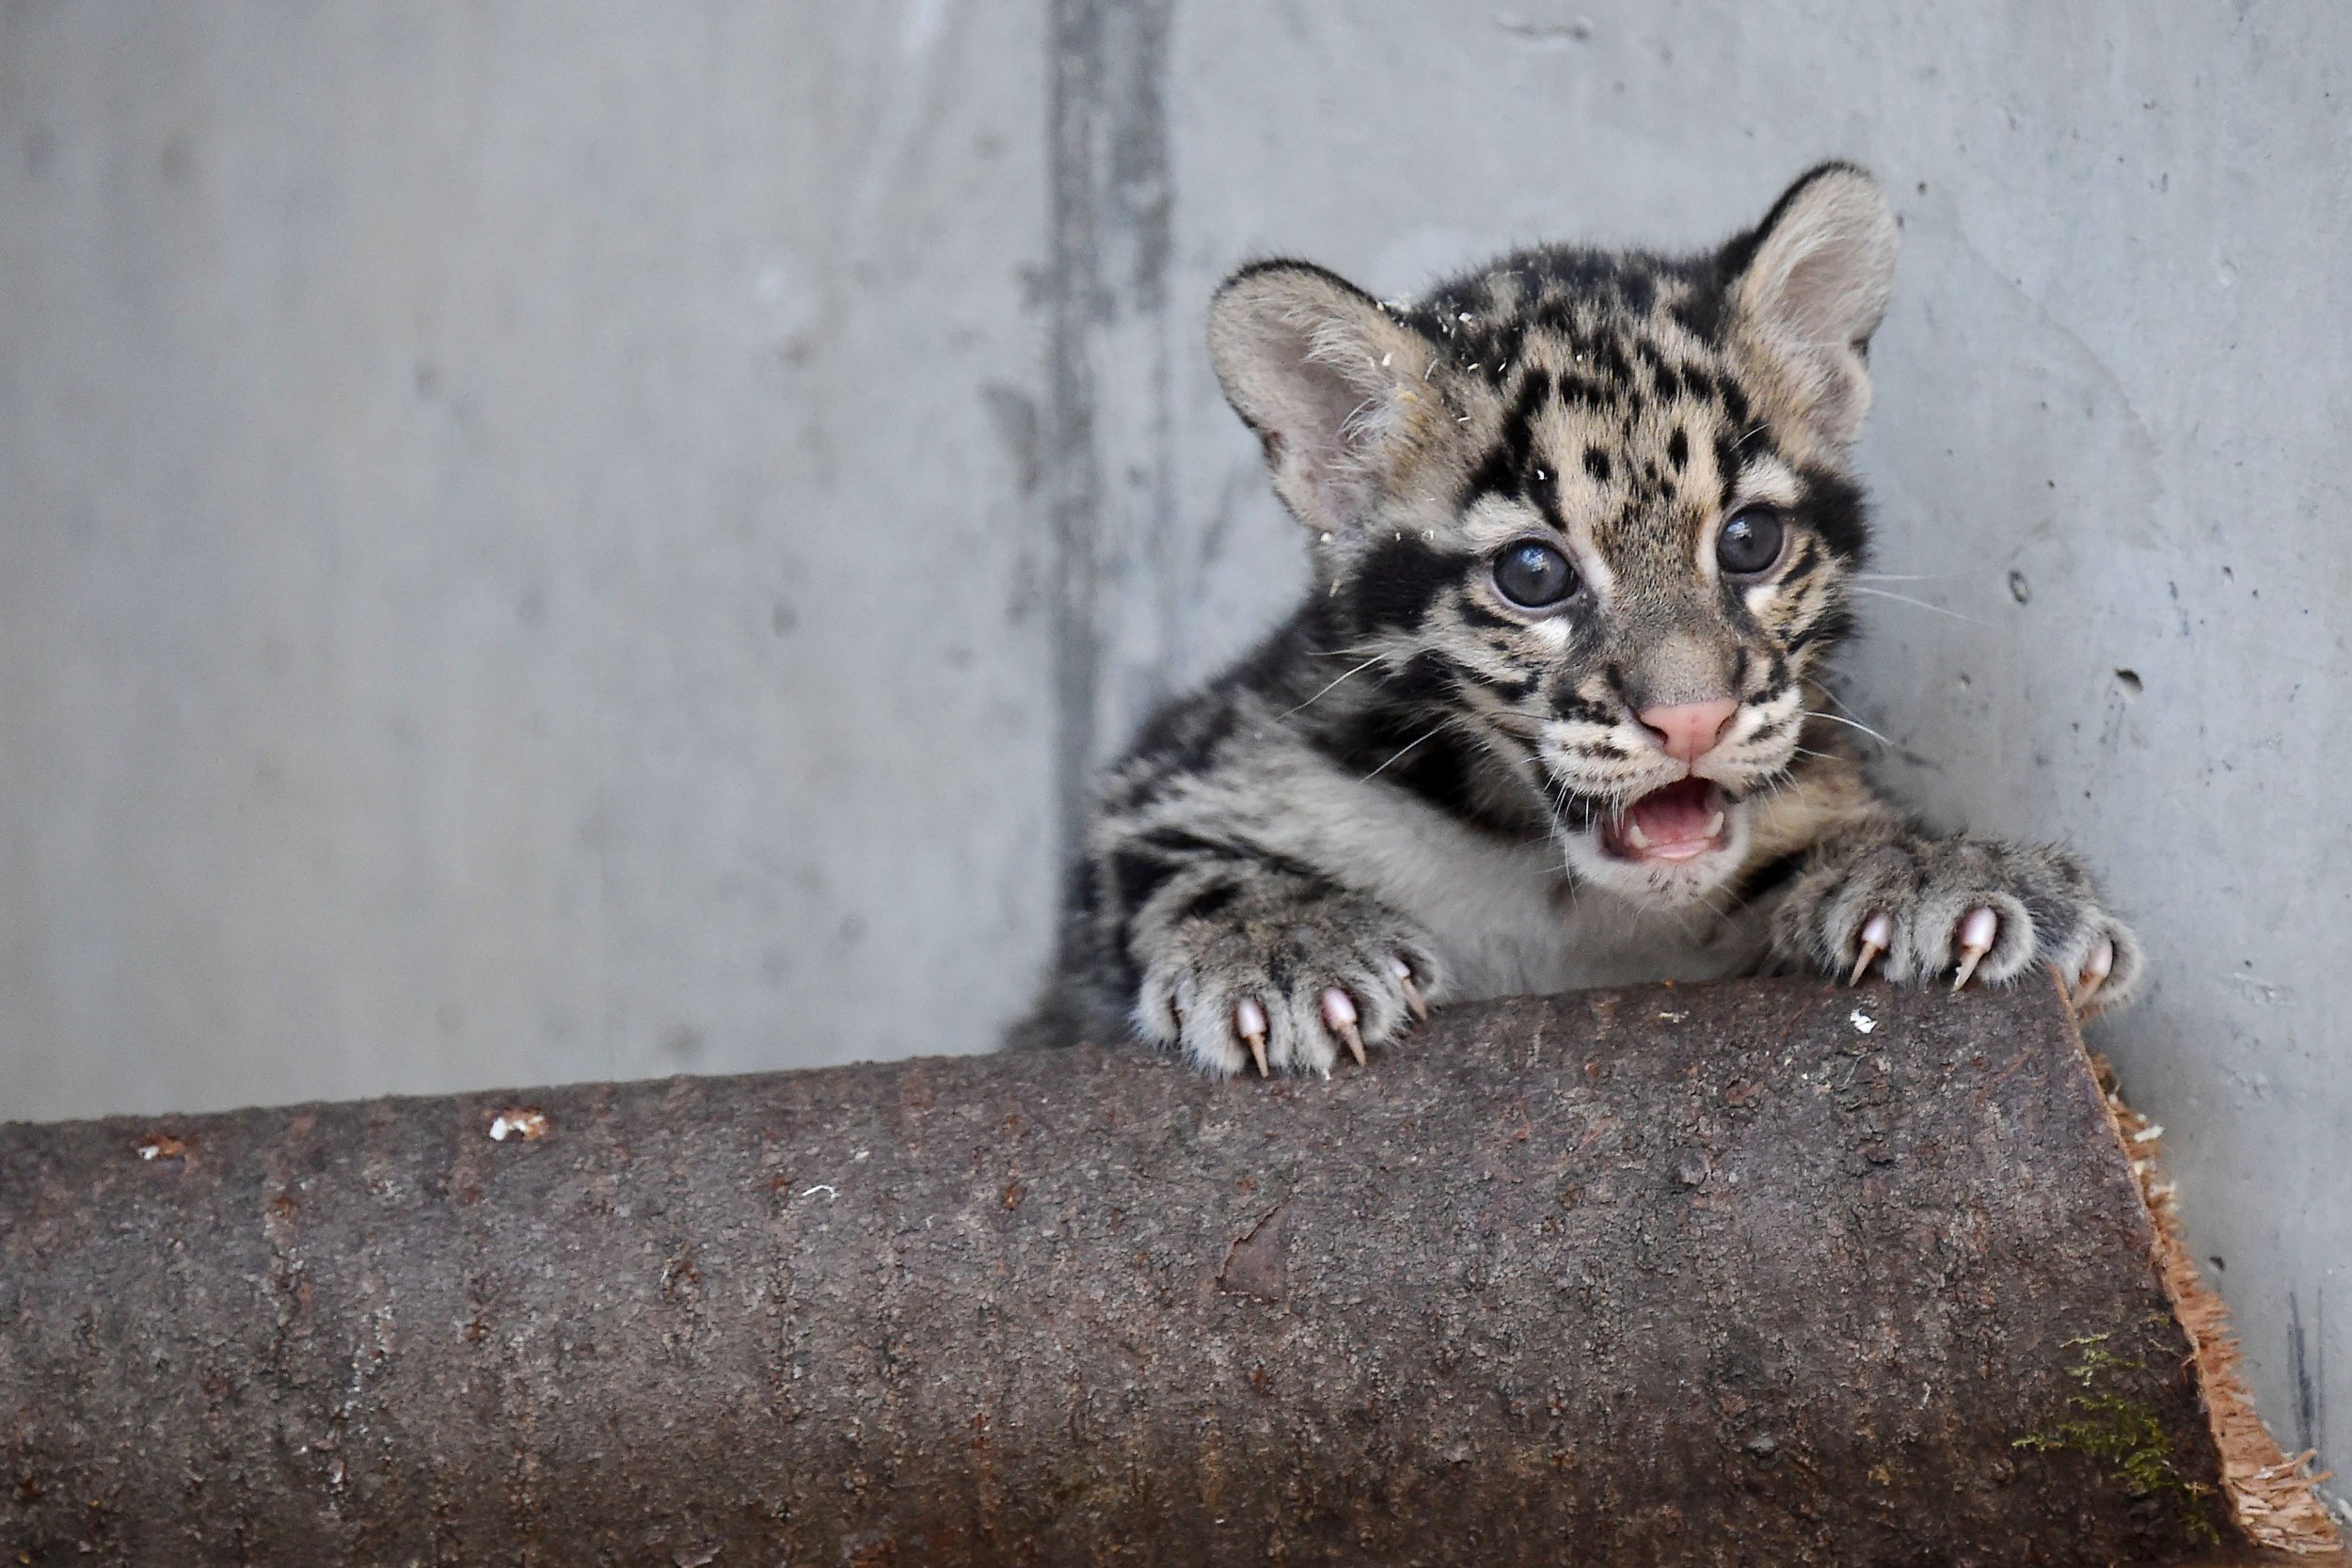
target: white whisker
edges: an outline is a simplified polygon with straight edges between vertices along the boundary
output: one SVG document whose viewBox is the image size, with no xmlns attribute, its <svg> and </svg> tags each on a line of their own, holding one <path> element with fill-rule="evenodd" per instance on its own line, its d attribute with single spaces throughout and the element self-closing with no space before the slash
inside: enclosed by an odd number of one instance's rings
<svg viewBox="0 0 2352 1568">
<path fill-rule="evenodd" d="M 1361 782 L 1368 782 L 1391 766 L 1408 752 L 1434 736 L 1446 726 L 1439 724 L 1405 746 L 1370 772 L 1366 774 Z"/>
<path fill-rule="evenodd" d="M 1859 718 L 1859 714 L 1830 687 L 1826 684 L 1815 683 L 1814 689 L 1841 710 L 1851 716 Z"/>
<path fill-rule="evenodd" d="M 1980 619 L 1927 601 L 1883 590 L 1872 588 L 1855 582 L 1849 584 L 1852 592 L 1902 603 L 1941 614 L 1973 625 L 1981 626 L 1989 625 Z"/>
<path fill-rule="evenodd" d="M 1847 725 L 1870 736 L 1891 750 L 1896 749 L 1894 742 L 1880 732 L 1862 722 L 1818 710 L 1806 709 L 1805 714 L 1809 717 Z"/>
<path fill-rule="evenodd" d="M 1738 907 L 1731 902 L 1728 886 L 1696 894 L 1693 900 L 1711 912 L 1719 921 L 1730 919 Z"/>
<path fill-rule="evenodd" d="M 1331 691 L 1347 679 L 1379 663 L 1381 656 L 1376 654 L 1370 658 L 1345 672 L 1324 686 L 1299 704 L 1279 715 L 1278 719 L 1287 718 L 1302 710 Z"/>
</svg>

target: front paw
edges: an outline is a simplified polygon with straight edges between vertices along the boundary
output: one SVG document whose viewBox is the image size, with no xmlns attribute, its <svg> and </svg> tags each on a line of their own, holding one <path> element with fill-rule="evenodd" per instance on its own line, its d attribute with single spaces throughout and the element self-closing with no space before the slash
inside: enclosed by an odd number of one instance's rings
<svg viewBox="0 0 2352 1568">
<path fill-rule="evenodd" d="M 1782 957 L 1857 982 L 1875 961 L 1897 983 L 1924 984 L 1950 975 L 1955 990 L 1972 979 L 1996 984 L 2013 979 L 2036 963 L 2055 968 L 2068 987 L 2075 1008 L 2086 1015 L 2126 1002 L 2143 972 L 2141 948 L 2127 926 L 2104 908 L 2091 880 L 2069 853 L 1966 837 L 1938 838 L 1905 835 L 1818 866 L 1800 878 L 1773 918 L 1773 946 Z"/>
<path fill-rule="evenodd" d="M 1136 936 L 1147 959 L 1135 1018 L 1141 1032 L 1154 1042 L 1179 1050 L 1202 1069 L 1223 1077 L 1252 1062 L 1261 1076 L 1276 1070 L 1328 1075 L 1342 1048 L 1362 1064 L 1367 1044 L 1386 1043 L 1412 1019 L 1426 1017 L 1428 999 L 1442 994 L 1443 979 L 1427 941 L 1405 922 L 1371 902 L 1335 892 L 1276 888 L 1246 893 L 1219 884 L 1190 899 L 1172 920 Z"/>
</svg>

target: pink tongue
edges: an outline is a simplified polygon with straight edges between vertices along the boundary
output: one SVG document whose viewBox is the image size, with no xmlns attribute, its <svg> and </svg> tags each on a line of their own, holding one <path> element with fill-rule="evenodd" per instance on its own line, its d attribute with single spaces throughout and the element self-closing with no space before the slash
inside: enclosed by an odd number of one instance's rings
<svg viewBox="0 0 2352 1568">
<path fill-rule="evenodd" d="M 1713 814 L 1708 802 L 1709 787 L 1705 780 L 1692 779 L 1657 790 L 1634 802 L 1628 815 L 1654 848 L 1685 842 L 1702 842 L 1709 838 L 1708 824 Z"/>
</svg>

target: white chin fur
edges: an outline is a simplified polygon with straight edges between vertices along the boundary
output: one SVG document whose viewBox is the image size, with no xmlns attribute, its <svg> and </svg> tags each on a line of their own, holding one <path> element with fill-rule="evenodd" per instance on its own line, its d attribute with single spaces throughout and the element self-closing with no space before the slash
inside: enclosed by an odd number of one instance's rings
<svg viewBox="0 0 2352 1568">
<path fill-rule="evenodd" d="M 1603 847 L 1598 827 L 1559 834 L 1569 867 L 1581 885 L 1607 893 L 1639 907 L 1663 911 L 1680 910 L 1697 903 L 1724 886 L 1743 861 L 1752 836 L 1751 805 L 1745 801 L 1725 805 L 1726 822 L 1723 846 L 1687 861 L 1627 861 L 1609 853 Z"/>
</svg>

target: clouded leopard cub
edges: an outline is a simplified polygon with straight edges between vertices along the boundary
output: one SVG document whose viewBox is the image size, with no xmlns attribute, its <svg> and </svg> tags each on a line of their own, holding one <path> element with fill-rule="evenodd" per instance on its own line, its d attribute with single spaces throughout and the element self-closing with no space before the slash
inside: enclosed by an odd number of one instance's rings
<svg viewBox="0 0 2352 1568">
<path fill-rule="evenodd" d="M 1059 967 L 1029 1037 L 1142 1037 L 1217 1072 L 1324 1071 L 1443 1000 L 1790 966 L 1857 978 L 1875 965 L 1897 982 L 2002 982 L 2051 964 L 2088 1006 L 2121 1001 L 2141 974 L 2140 947 L 2064 850 L 1932 832 L 1874 792 L 1820 682 L 1826 658 L 1850 630 L 1849 586 L 1867 548 L 1865 505 L 1848 459 L 1871 398 L 1864 350 L 1888 302 L 1899 231 L 1884 197 L 1863 171 L 1832 164 L 1800 179 L 1755 230 L 1695 259 L 1549 248 L 1516 253 L 1409 306 L 1382 303 L 1317 266 L 1280 261 L 1243 268 L 1215 296 L 1208 341 L 1225 394 L 1263 443 L 1276 492 L 1310 531 L 1314 586 L 1294 617 L 1234 670 L 1160 713 L 1103 784 L 1077 874 Z"/>
</svg>

